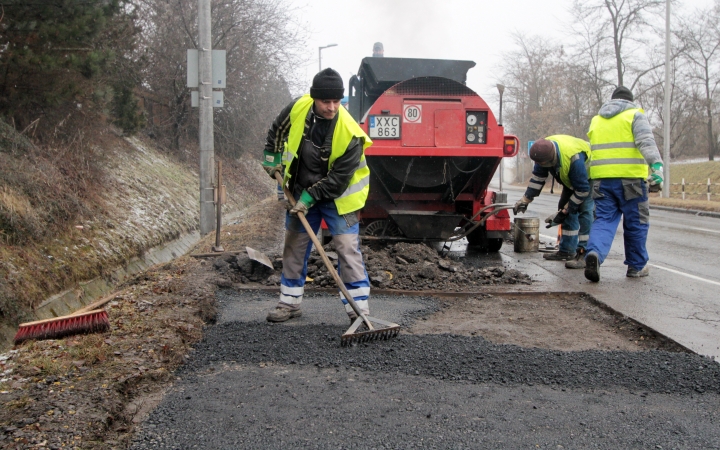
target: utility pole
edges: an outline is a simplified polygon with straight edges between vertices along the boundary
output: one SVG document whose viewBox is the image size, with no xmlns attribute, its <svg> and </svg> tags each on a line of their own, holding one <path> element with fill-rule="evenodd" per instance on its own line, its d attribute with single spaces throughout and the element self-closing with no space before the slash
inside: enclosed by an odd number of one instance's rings
<svg viewBox="0 0 720 450">
<path fill-rule="evenodd" d="M 198 60 L 199 70 L 199 136 L 200 158 L 200 235 L 205 235 L 214 230 L 215 225 L 214 216 L 215 207 L 213 198 L 214 190 L 213 184 L 214 172 L 214 145 L 212 71 L 211 9 L 210 0 L 198 0 L 198 6 L 199 56 Z"/>
<path fill-rule="evenodd" d="M 670 197 L 670 119 L 671 115 L 670 106 L 671 93 L 670 62 L 670 43 L 671 39 L 670 30 L 670 0 L 666 0 L 666 33 L 665 52 L 664 111 L 664 128 L 663 163 L 664 173 L 663 175 L 664 181 L 662 189 L 662 196 L 666 198 Z"/>
</svg>

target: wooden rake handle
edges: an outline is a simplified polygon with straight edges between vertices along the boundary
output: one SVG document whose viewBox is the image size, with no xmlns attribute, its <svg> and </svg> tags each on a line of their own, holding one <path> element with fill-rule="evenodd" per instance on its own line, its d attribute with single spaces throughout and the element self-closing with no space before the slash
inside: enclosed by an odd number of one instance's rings
<svg viewBox="0 0 720 450">
<path fill-rule="evenodd" d="M 369 330 L 374 329 L 370 322 L 361 311 L 354 300 L 345 287 L 343 283 L 326 254 L 322 246 L 305 217 L 304 213 L 298 211 L 297 215 L 311 239 L 322 259 L 329 272 L 352 308 L 359 317 L 362 317 Z M 283 187 L 285 195 L 292 206 L 295 206 L 296 202 L 293 196 L 283 182 L 282 177 L 279 172 L 275 172 L 275 178 Z"/>
</svg>

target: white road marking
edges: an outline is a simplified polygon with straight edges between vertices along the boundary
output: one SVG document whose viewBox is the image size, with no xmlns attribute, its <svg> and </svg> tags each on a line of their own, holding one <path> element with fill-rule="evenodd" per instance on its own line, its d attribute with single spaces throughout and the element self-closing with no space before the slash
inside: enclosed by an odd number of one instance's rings
<svg viewBox="0 0 720 450">
<path fill-rule="evenodd" d="M 648 265 L 656 268 L 664 270 L 693 279 L 697 280 L 720 286 L 720 282 L 717 282 L 693 275 L 676 270 L 648 263 Z"/>
<path fill-rule="evenodd" d="M 720 233 L 720 230 L 714 230 L 701 228 L 693 227 L 688 227 L 689 229 L 701 231 L 715 233 Z"/>
</svg>

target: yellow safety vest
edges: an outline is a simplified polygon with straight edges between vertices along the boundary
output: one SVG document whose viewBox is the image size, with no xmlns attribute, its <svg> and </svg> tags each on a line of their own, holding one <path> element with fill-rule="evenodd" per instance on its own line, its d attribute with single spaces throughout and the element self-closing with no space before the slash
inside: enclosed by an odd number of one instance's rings
<svg viewBox="0 0 720 450">
<path fill-rule="evenodd" d="M 560 155 L 560 170 L 559 175 L 561 183 L 569 188 L 573 187 L 569 177 L 570 165 L 578 158 L 580 153 L 585 153 L 586 157 L 586 166 L 590 159 L 590 145 L 587 141 L 567 135 L 555 135 L 544 138 L 557 144 Z"/>
<path fill-rule="evenodd" d="M 334 200 L 339 214 L 344 215 L 362 209 L 368 196 L 369 190 L 370 170 L 367 165 L 364 150 L 373 144 L 371 140 L 350 115 L 344 107 L 340 107 L 338 111 L 338 119 L 334 128 L 331 152 L 328 162 L 328 170 L 331 170 L 335 160 L 344 154 L 353 137 L 360 138 L 363 142 L 363 153 L 358 167 L 353 175 L 347 188 L 339 197 Z M 284 181 L 286 185 L 291 176 L 289 172 L 292 161 L 296 158 L 302 141 L 307 115 L 315 102 L 307 93 L 297 101 L 290 112 L 290 122 L 291 126 L 283 160 L 285 166 Z"/>
<path fill-rule="evenodd" d="M 592 119 L 588 134 L 591 146 L 591 159 L 589 175 L 591 179 L 614 178 L 636 178 L 645 179 L 648 175 L 648 166 L 640 151 L 636 147 L 635 140 L 632 130 L 632 125 L 636 111 L 645 112 L 641 109 L 633 108 L 624 111 L 609 119 L 598 115 Z"/>
</svg>

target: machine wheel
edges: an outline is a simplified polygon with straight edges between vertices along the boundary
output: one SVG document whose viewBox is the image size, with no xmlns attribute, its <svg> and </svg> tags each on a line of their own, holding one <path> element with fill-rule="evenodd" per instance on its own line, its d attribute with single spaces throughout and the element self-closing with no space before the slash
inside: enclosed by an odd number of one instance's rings
<svg viewBox="0 0 720 450">
<path fill-rule="evenodd" d="M 478 228 L 470 234 L 467 237 L 470 246 L 476 247 L 483 251 L 492 252 L 498 252 L 502 246 L 503 242 L 503 238 L 487 238 L 486 232 L 483 228 Z"/>
<path fill-rule="evenodd" d="M 489 238 L 491 239 L 487 239 L 487 246 L 486 248 L 488 252 L 493 252 L 491 253 L 497 252 L 500 250 L 503 244 L 503 239 L 499 238 Z"/>
<path fill-rule="evenodd" d="M 397 237 L 402 235 L 399 229 L 395 223 L 390 220 L 387 219 L 383 220 L 377 220 L 370 223 L 366 226 L 362 234 L 370 236 L 376 236 Z"/>
</svg>

